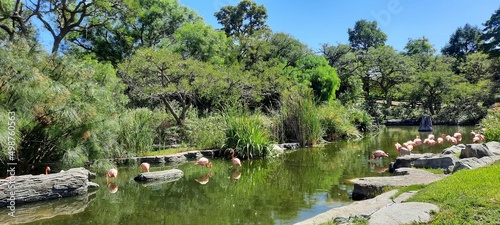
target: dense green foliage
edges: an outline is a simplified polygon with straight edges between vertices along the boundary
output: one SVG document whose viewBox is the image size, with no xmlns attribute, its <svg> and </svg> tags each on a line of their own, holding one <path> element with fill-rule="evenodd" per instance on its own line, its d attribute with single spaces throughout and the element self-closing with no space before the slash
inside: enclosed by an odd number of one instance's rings
<svg viewBox="0 0 500 225">
<path fill-rule="evenodd" d="M 265 157 L 269 143 L 296 141 L 308 146 L 336 138 L 355 138 L 389 119 L 418 119 L 425 113 L 431 114 L 434 121 L 446 123 L 477 123 L 487 115 L 487 109 L 499 100 L 500 80 L 500 60 L 497 55 L 498 9 L 486 23 L 482 34 L 476 27 L 467 25 L 452 35 L 443 56 L 437 55 L 426 37 L 409 40 L 404 53 L 384 44 L 388 37 L 374 21 L 359 20 L 348 30 L 349 44 L 323 45 L 322 54 L 316 54 L 302 42 L 285 33 L 273 32 L 266 22 L 268 16 L 266 8 L 250 0 L 241 1 L 235 6 L 224 6 L 214 15 L 224 28 L 216 30 L 204 23 L 201 17 L 177 0 L 69 1 L 64 4 L 44 0 L 22 4 L 17 0 L 0 2 L 0 122 L 6 124 L 15 119 L 15 132 L 9 132 L 8 126 L 0 126 L 0 151 L 3 162 L 8 160 L 9 146 L 14 149 L 24 173 L 33 172 L 45 164 L 59 162 L 69 165 L 82 165 L 88 161 L 105 166 L 106 162 L 97 159 L 141 155 L 167 145 L 178 144 L 191 148 L 211 148 L 232 147 L 243 157 Z M 35 32 L 47 32 L 52 39 L 51 54 L 42 50 Z M 490 138 L 495 138 L 494 110 L 482 123 L 489 128 Z M 239 115 L 228 113 L 227 108 L 245 108 Z"/>
</svg>

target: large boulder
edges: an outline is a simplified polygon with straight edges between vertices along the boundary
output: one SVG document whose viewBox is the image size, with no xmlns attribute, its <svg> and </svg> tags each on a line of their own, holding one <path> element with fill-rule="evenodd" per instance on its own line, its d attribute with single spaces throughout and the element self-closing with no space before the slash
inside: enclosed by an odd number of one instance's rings
<svg viewBox="0 0 500 225">
<path fill-rule="evenodd" d="M 433 156 L 423 157 L 418 159 L 413 162 L 413 166 L 417 168 L 423 168 L 442 169 L 446 169 L 450 167 L 454 167 L 455 166 L 455 162 L 459 160 L 455 155 L 435 155 Z"/>
<path fill-rule="evenodd" d="M 45 175 L 30 175 L 14 176 L 0 180 L 0 208 L 13 205 L 59 198 L 86 194 L 88 191 L 89 176 L 90 172 L 83 168 L 74 168 L 63 172 Z"/>
<path fill-rule="evenodd" d="M 454 145 L 448 148 L 442 150 L 441 154 L 445 155 L 450 154 L 454 154 L 461 153 L 462 150 L 466 148 L 467 147 L 463 144 L 457 144 L 459 145 Z"/>
<path fill-rule="evenodd" d="M 377 177 L 371 177 L 357 178 L 350 181 L 354 184 L 354 188 L 352 196 L 352 200 L 361 200 L 375 197 L 376 196 L 383 192 L 384 188 L 389 187 L 400 187 L 413 185 L 418 184 L 428 184 L 441 179 L 446 175 L 442 175 L 434 174 L 420 169 L 408 168 L 399 168 L 393 173 L 399 176 Z"/>
<path fill-rule="evenodd" d="M 491 141 L 493 142 L 489 142 L 485 143 L 488 148 L 492 153 L 496 155 L 500 155 L 500 143 L 495 141 Z"/>
<path fill-rule="evenodd" d="M 382 208 L 371 215 L 369 221 L 368 219 L 368 224 L 378 225 L 379 224 L 389 225 L 410 224 L 415 224 L 426 223 L 430 222 L 431 218 L 431 213 L 439 211 L 439 207 L 435 205 L 430 203 L 414 202 L 409 202 L 405 203 L 398 203 L 387 206 Z"/>
<path fill-rule="evenodd" d="M 460 158 L 468 158 L 473 157 L 480 158 L 486 156 L 492 156 L 494 155 L 489 149 L 487 145 L 483 143 L 484 144 L 467 144 L 465 148 L 461 151 Z"/>
<path fill-rule="evenodd" d="M 491 164 L 496 161 L 500 159 L 500 156 L 486 156 L 488 157 L 477 158 L 471 157 L 473 158 L 468 158 L 460 159 L 460 160 L 456 162 L 454 169 L 453 167 L 453 172 L 455 172 L 462 169 L 474 169 L 486 166 Z"/>
<path fill-rule="evenodd" d="M 415 161 L 421 158 L 426 157 L 431 157 L 432 155 L 432 153 L 426 153 L 424 154 L 412 154 L 399 157 L 397 157 L 396 161 L 393 166 L 394 169 L 405 167 L 411 167 Z"/>
</svg>

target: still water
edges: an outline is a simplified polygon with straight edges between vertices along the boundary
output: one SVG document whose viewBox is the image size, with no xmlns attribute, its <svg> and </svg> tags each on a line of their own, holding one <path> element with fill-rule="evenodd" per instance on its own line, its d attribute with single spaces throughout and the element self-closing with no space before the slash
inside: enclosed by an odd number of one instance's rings
<svg viewBox="0 0 500 225">
<path fill-rule="evenodd" d="M 235 169 L 230 160 L 220 159 L 211 159 L 213 166 L 212 173 L 190 162 L 178 165 L 152 166 L 151 171 L 155 171 L 176 168 L 184 171 L 184 176 L 175 182 L 143 185 L 132 180 L 140 171 L 139 167 L 120 167 L 118 179 L 110 179 L 113 183 L 106 185 L 105 177 L 101 176 L 93 181 L 101 185 L 100 189 L 88 195 L 33 204 L 29 204 L 17 207 L 16 218 L 6 216 L 9 211 L 0 211 L 0 223 L 11 224 L 19 223 L 53 225 L 116 224 L 145 224 L 149 225 L 162 224 L 180 225 L 185 224 L 291 224 L 311 217 L 335 207 L 339 207 L 352 203 L 350 196 L 354 186 L 347 181 L 355 177 L 374 176 L 389 176 L 389 172 L 384 172 L 390 162 L 395 160 L 397 154 L 393 144 L 397 142 L 402 143 L 419 135 L 424 139 L 428 133 L 418 133 L 418 127 L 387 127 L 375 135 L 368 135 L 359 141 L 341 141 L 329 144 L 323 147 L 301 149 L 287 153 L 277 158 L 261 160 L 243 160 L 241 168 Z M 462 143 L 471 143 L 472 138 L 468 134 L 475 127 L 435 126 L 433 133 L 437 136 L 442 133 L 452 134 L 458 130 L 462 131 L 464 138 Z M 452 144 L 446 143 L 440 146 L 418 146 L 412 151 L 417 153 L 438 152 Z M 378 160 L 370 161 L 369 156 L 376 149 L 381 149 L 389 153 L 390 157 Z"/>
</svg>

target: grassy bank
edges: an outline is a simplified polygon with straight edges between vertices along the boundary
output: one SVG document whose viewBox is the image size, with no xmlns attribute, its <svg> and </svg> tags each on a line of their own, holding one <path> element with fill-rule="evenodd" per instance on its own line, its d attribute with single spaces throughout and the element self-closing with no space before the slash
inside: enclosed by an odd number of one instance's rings
<svg viewBox="0 0 500 225">
<path fill-rule="evenodd" d="M 409 201 L 427 202 L 435 204 L 439 206 L 440 212 L 435 215 L 434 220 L 431 224 L 500 224 L 500 161 L 497 161 L 494 165 L 473 170 L 462 170 L 444 179 L 431 184 L 421 190 L 413 197 Z"/>
</svg>

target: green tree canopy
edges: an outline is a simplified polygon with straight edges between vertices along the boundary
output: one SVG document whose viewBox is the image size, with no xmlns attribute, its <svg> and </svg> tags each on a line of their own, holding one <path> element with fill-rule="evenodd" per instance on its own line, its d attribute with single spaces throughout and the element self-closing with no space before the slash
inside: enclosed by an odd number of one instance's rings
<svg viewBox="0 0 500 225">
<path fill-rule="evenodd" d="M 119 4 L 115 5 L 104 12 L 104 16 L 91 18 L 96 23 L 102 24 L 105 26 L 99 26 L 87 27 L 81 32 L 75 33 L 69 38 L 73 44 L 79 47 L 77 51 L 83 50 L 88 53 L 93 53 L 101 61 L 110 61 L 113 65 L 117 65 L 126 57 L 130 56 L 134 50 L 143 47 L 150 47 L 157 46 L 163 42 L 170 44 L 173 39 L 173 35 L 178 28 L 182 26 L 185 22 L 193 22 L 200 21 L 203 19 L 192 10 L 182 5 L 176 0 L 142 0 L 138 1 L 119 1 Z"/>
<path fill-rule="evenodd" d="M 218 21 L 223 27 L 222 29 L 226 34 L 228 36 L 253 35 L 255 31 L 263 29 L 268 29 L 266 22 L 267 17 L 268 17 L 266 8 L 262 5 L 258 5 L 254 1 L 250 0 L 241 0 L 237 6 L 226 6 L 222 7 L 219 11 L 214 14 Z"/>
<path fill-rule="evenodd" d="M 481 39 L 483 40 L 483 48 L 490 56 L 494 56 L 496 57 L 500 56 L 500 9 L 499 7 L 492 15 L 483 25 L 485 26 Z"/>
<path fill-rule="evenodd" d="M 348 29 L 349 41 L 352 48 L 358 50 L 367 50 L 371 47 L 377 48 L 376 47 L 384 45 L 387 39 L 387 35 L 380 30 L 377 25 L 377 22 L 375 21 L 370 22 L 365 20 L 359 20 L 358 22 L 357 20 L 353 29 L 350 28 Z"/>
<path fill-rule="evenodd" d="M 464 27 L 460 27 L 450 36 L 449 43 L 441 50 L 442 54 L 455 57 L 457 59 L 464 60 L 467 55 L 473 53 L 478 52 L 480 44 L 481 30 L 476 26 L 471 26 L 470 24 L 466 24 Z"/>
</svg>

